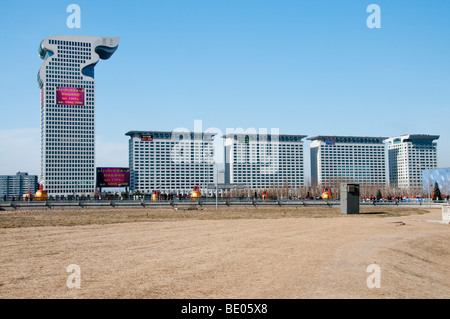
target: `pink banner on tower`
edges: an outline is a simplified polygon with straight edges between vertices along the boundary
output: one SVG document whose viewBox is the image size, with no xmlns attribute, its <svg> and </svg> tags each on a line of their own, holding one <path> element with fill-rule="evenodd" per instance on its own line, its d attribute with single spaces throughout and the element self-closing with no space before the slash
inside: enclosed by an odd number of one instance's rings
<svg viewBox="0 0 450 319">
<path fill-rule="evenodd" d="M 58 105 L 62 104 L 67 105 L 79 105 L 83 106 L 85 102 L 84 93 L 85 88 L 80 88 L 60 87 L 56 87 L 56 100 Z"/>
</svg>

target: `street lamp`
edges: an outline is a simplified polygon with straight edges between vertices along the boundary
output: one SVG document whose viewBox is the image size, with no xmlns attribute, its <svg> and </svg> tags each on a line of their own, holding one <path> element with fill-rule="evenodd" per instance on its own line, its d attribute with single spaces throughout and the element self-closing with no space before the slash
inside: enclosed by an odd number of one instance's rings
<svg viewBox="0 0 450 319">
<path fill-rule="evenodd" d="M 216 212 L 218 209 L 218 167 L 216 162 L 214 161 L 212 161 L 212 163 L 215 167 L 216 171 L 215 180 L 216 190 L 215 194 L 216 200 Z"/>
<path fill-rule="evenodd" d="M 431 180 L 430 175 L 430 171 L 431 170 L 427 169 L 428 180 L 427 180 L 428 196 L 428 200 L 429 206 L 431 209 L 431 201 L 430 186 Z"/>
</svg>

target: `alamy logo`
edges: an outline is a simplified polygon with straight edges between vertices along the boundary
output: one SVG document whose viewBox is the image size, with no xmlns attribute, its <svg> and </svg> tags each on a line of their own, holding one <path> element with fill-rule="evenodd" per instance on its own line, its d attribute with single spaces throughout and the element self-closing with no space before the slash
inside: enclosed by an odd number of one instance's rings
<svg viewBox="0 0 450 319">
<path fill-rule="evenodd" d="M 67 18 L 66 23 L 67 27 L 71 29 L 74 28 L 81 28 L 81 10 L 79 5 L 75 4 L 71 4 L 67 7 L 66 12 L 71 13 Z"/>
<path fill-rule="evenodd" d="M 70 288 L 80 288 L 81 286 L 81 271 L 80 266 L 79 266 L 75 264 L 71 264 L 67 267 L 66 271 L 68 272 L 72 272 L 72 274 L 68 276 L 66 283 L 67 287 Z"/>
<path fill-rule="evenodd" d="M 245 130 L 242 128 L 226 128 L 225 136 L 230 140 L 234 138 L 239 145 L 248 145 L 248 154 L 244 157 L 238 155 L 235 164 L 259 164 L 259 172 L 264 175 L 270 175 L 275 174 L 279 171 L 280 155 L 280 142 L 279 138 L 280 134 L 278 128 L 271 128 L 270 135 L 265 127 L 258 130 L 255 128 L 249 128 Z M 214 160 L 214 152 L 213 148 L 204 146 L 204 138 L 210 138 L 204 135 L 204 133 L 210 134 L 213 133 L 218 137 L 223 137 L 222 131 L 217 128 L 208 128 L 203 132 L 201 120 L 194 120 L 194 130 L 193 134 L 186 128 L 176 128 L 171 133 L 172 146 L 170 152 L 171 160 L 176 163 L 189 163 L 193 164 L 204 163 L 212 163 Z"/>
<path fill-rule="evenodd" d="M 374 288 L 380 288 L 381 286 L 381 270 L 379 265 L 375 264 L 372 264 L 367 267 L 366 272 L 371 273 L 368 277 L 366 281 L 367 287 L 371 289 Z"/>
<path fill-rule="evenodd" d="M 371 13 L 368 17 L 366 21 L 367 27 L 371 29 L 376 28 L 381 28 L 381 10 L 379 5 L 375 4 L 371 4 L 367 7 L 366 12 Z"/>
</svg>

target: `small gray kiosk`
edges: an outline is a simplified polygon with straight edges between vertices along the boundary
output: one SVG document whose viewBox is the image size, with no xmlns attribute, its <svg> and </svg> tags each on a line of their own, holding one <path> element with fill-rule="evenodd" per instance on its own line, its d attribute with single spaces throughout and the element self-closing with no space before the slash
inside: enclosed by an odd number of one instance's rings
<svg viewBox="0 0 450 319">
<path fill-rule="evenodd" d="M 359 214 L 359 197 L 360 193 L 359 188 L 359 184 L 340 183 L 340 212 L 343 214 Z"/>
</svg>

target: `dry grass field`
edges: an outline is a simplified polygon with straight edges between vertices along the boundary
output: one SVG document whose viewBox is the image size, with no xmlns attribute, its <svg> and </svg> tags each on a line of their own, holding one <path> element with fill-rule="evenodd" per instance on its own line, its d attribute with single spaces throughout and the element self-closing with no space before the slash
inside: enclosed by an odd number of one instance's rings
<svg viewBox="0 0 450 319">
<path fill-rule="evenodd" d="M 169 209 L 128 209 L 53 211 L 22 211 L 0 212 L 0 298 L 146 298 L 159 299 L 198 298 L 203 299 L 226 298 L 283 299 L 306 298 L 402 298 L 450 298 L 450 225 L 427 221 L 441 218 L 441 209 L 391 208 L 361 208 L 360 215 L 342 215 L 336 208 L 239 208 L 229 208 L 177 211 Z M 76 264 L 80 270 L 80 288 L 69 288 L 66 281 L 73 272 L 67 272 L 67 266 Z M 366 281 L 372 273 L 367 271 L 367 267 L 374 264 L 379 266 L 380 288 L 369 288 Z"/>
</svg>

